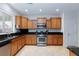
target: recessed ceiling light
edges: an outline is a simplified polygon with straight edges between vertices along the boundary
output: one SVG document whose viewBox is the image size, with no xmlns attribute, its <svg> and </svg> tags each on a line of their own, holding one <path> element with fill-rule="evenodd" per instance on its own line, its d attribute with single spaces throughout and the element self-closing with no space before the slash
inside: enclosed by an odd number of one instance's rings
<svg viewBox="0 0 79 59">
<path fill-rule="evenodd" d="M 42 9 L 40 9 L 40 12 L 42 12 Z"/>
<path fill-rule="evenodd" d="M 25 9 L 25 12 L 28 12 L 28 9 Z"/>
<path fill-rule="evenodd" d="M 56 9 L 57 13 L 59 10 L 60 9 Z"/>
</svg>

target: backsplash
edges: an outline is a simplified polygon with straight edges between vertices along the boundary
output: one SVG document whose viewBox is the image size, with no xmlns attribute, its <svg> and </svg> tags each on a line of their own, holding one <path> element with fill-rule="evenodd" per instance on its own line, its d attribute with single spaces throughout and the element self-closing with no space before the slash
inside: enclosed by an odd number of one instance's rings
<svg viewBox="0 0 79 59">
<path fill-rule="evenodd" d="M 50 30 L 52 29 L 48 30 L 48 32 L 61 32 L 61 30 Z M 34 30 L 32 30 L 34 29 L 29 29 L 28 32 L 36 32 L 35 28 Z M 39 28 L 39 30 L 40 30 L 40 29 Z"/>
</svg>

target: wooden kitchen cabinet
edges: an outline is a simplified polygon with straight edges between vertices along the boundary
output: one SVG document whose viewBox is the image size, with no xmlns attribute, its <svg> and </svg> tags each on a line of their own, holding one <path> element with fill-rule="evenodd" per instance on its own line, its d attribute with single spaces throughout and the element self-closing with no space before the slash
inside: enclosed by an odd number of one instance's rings
<svg viewBox="0 0 79 59">
<path fill-rule="evenodd" d="M 46 21 L 47 29 L 51 29 L 51 20 L 49 19 Z"/>
<path fill-rule="evenodd" d="M 48 35 L 47 39 L 47 43 L 48 45 L 52 45 L 52 35 Z"/>
<path fill-rule="evenodd" d="M 17 49 L 18 51 L 17 43 L 17 39 L 16 41 L 15 39 L 11 41 L 11 54 L 12 56 L 16 54 Z"/>
<path fill-rule="evenodd" d="M 21 29 L 27 29 L 28 27 L 28 18 L 23 16 L 20 18 L 22 19 L 21 22 Z"/>
<path fill-rule="evenodd" d="M 16 16 L 15 19 L 16 17 L 15 24 L 16 22 L 16 27 L 17 29 L 21 28 L 21 16 Z"/>
<path fill-rule="evenodd" d="M 57 42 L 58 44 L 59 45 L 63 45 L 63 35 L 58 35 L 57 39 L 58 38 Z"/>
<path fill-rule="evenodd" d="M 37 40 L 36 35 L 33 35 L 31 40 L 31 44 L 34 45 L 36 45 L 36 38 Z"/>
<path fill-rule="evenodd" d="M 11 42 L 11 51 L 10 52 L 11 56 L 14 56 L 25 44 L 25 38 L 26 40 L 25 36 L 21 36 L 14 38 Z"/>
<path fill-rule="evenodd" d="M 36 45 L 36 35 L 26 35 L 26 44 L 29 45 Z"/>
<path fill-rule="evenodd" d="M 28 20 L 28 29 L 32 29 L 32 28 L 33 24 L 32 26 L 33 22 L 30 20 Z"/>
<path fill-rule="evenodd" d="M 57 45 L 57 36 L 55 35 L 48 35 L 48 45 Z"/>
<path fill-rule="evenodd" d="M 51 23 L 52 21 L 51 26 L 51 28 L 54 29 L 61 29 L 61 18 L 60 17 L 56 18 L 58 17 L 54 18 L 51 18 Z"/>
<path fill-rule="evenodd" d="M 16 28 L 19 29 L 27 29 L 28 27 L 28 18 L 23 16 L 16 16 Z"/>
<path fill-rule="evenodd" d="M 50 45 L 63 45 L 63 35 L 48 35 L 48 39 L 47 44 Z"/>
<path fill-rule="evenodd" d="M 54 45 L 58 45 L 58 41 L 57 43 L 58 39 L 57 35 L 52 35 L 52 44 Z"/>
</svg>

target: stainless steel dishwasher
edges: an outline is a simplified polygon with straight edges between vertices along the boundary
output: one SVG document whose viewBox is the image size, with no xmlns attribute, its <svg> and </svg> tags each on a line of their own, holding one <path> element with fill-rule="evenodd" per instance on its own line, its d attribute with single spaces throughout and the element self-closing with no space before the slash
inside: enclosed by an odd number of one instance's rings
<svg viewBox="0 0 79 59">
<path fill-rule="evenodd" d="M 1 47 L 0 48 L 0 56 L 10 56 L 10 43 L 9 43 L 5 45 Z"/>
</svg>

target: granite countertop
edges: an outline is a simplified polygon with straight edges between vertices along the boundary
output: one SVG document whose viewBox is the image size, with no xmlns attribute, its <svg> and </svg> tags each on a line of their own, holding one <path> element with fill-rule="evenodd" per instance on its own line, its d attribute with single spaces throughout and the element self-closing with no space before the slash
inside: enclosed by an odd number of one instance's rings
<svg viewBox="0 0 79 59">
<path fill-rule="evenodd" d="M 59 35 L 63 35 L 63 33 L 61 32 L 48 32 L 48 35 L 52 35 L 56 34 Z M 26 34 L 36 34 L 36 32 L 29 32 Z"/>
<path fill-rule="evenodd" d="M 79 56 L 79 47 L 73 46 L 68 46 L 67 49 L 68 49 L 74 53 L 78 56 Z"/>
<path fill-rule="evenodd" d="M 5 35 L 6 37 L 2 39 L 0 39 L 0 47 L 6 45 L 7 44 L 13 39 L 20 36 L 21 34 L 21 36 L 24 35 L 29 35 L 27 34 L 32 35 L 30 34 L 35 35 L 36 35 L 36 32 L 30 32 L 24 33 L 25 32 L 21 33 L 17 33 L 5 34 L 1 34 L 4 35 Z M 49 32 L 48 35 L 54 35 L 55 34 L 60 35 L 64 34 L 61 32 Z M 9 36 L 6 35 L 11 35 Z M 0 35 L 0 36 L 1 36 L 2 35 Z"/>
<path fill-rule="evenodd" d="M 10 34 L 10 36 L 8 36 L 4 34 L 6 37 L 5 37 L 1 39 L 0 40 L 0 47 L 1 47 L 11 42 L 11 40 L 20 36 L 21 34 L 21 36 L 26 34 L 15 33 L 11 33 L 13 34 Z"/>
</svg>

